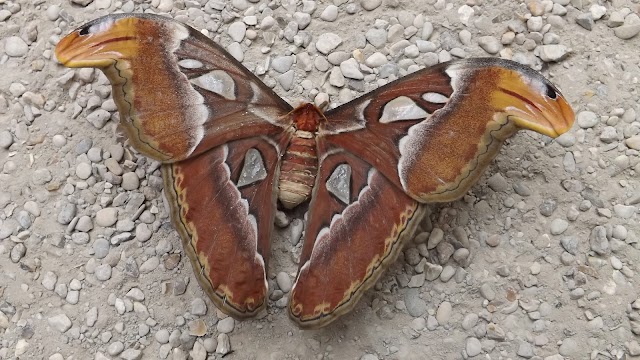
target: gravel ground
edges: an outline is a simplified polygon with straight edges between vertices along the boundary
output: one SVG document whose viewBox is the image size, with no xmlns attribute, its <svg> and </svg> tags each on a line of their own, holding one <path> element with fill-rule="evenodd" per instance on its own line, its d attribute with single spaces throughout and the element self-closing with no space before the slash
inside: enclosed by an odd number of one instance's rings
<svg viewBox="0 0 640 360">
<path fill-rule="evenodd" d="M 52 0 L 0 0 L 0 359 L 307 359 L 640 359 L 640 291 L 635 274 L 640 272 L 640 114 L 640 4 L 638 0 L 546 0 L 542 1 L 438 0 L 231 0 Z M 238 322 L 217 311 L 198 286 L 163 202 L 159 164 L 136 154 L 113 134 L 117 118 L 108 83 L 102 74 L 90 69 L 68 70 L 55 63 L 52 50 L 59 38 L 84 22 L 101 15 L 122 11 L 167 13 L 214 38 L 290 102 L 327 100 L 334 106 L 424 66 L 462 57 L 495 56 L 510 58 L 540 70 L 562 89 L 578 116 L 573 130 L 554 141 L 532 133 L 521 133 L 511 140 L 479 183 L 461 201 L 432 207 L 418 234 L 399 259 L 351 313 L 325 329 L 304 332 L 289 322 L 284 307 L 295 274 L 302 220 L 280 216 L 270 272 L 269 310 L 253 320 Z"/>
</svg>

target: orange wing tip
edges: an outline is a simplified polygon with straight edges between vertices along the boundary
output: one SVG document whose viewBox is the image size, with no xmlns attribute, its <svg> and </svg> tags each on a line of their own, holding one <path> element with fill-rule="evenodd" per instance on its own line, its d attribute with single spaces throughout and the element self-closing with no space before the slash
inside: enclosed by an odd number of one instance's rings
<svg viewBox="0 0 640 360">
<path fill-rule="evenodd" d="M 573 125 L 575 116 L 573 110 L 567 101 L 553 85 L 541 75 L 537 73 L 535 75 L 519 73 L 515 71 L 503 69 L 498 83 L 492 98 L 494 107 L 507 115 L 509 119 L 514 121 L 519 128 L 532 130 L 554 138 L 568 131 Z"/>
<path fill-rule="evenodd" d="M 55 49 L 55 54 L 59 62 L 65 66 L 74 68 L 83 67 L 89 67 L 102 68 L 110 66 L 118 60 L 132 58 L 138 53 L 139 45 L 136 35 L 138 27 L 138 19 L 132 17 L 116 19 L 109 17 L 103 17 L 74 31 L 60 40 Z"/>
</svg>

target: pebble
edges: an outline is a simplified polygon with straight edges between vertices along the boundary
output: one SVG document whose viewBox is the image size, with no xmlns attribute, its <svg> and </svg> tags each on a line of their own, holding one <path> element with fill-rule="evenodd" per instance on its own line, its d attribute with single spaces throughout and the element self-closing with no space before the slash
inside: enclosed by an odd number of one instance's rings
<svg viewBox="0 0 640 360">
<path fill-rule="evenodd" d="M 96 214 L 96 225 L 103 227 L 109 227 L 114 225 L 117 221 L 118 209 L 114 208 L 105 208 L 100 210 Z"/>
<path fill-rule="evenodd" d="M 8 56 L 15 57 L 21 57 L 26 55 L 28 51 L 28 46 L 26 42 L 21 38 L 17 36 L 11 36 L 6 38 L 4 48 L 5 52 Z"/>
<path fill-rule="evenodd" d="M 552 235 L 559 235 L 563 233 L 567 230 L 569 224 L 567 220 L 561 219 L 555 219 L 551 222 L 550 227 L 550 231 Z"/>
<path fill-rule="evenodd" d="M 13 137 L 11 133 L 7 130 L 2 130 L 4 131 L 0 131 L 0 148 L 7 149 L 13 144 Z"/>
<path fill-rule="evenodd" d="M 320 16 L 321 19 L 328 22 L 332 22 L 336 20 L 338 16 L 338 7 L 335 5 L 331 4 L 326 7 L 323 11 Z"/>
<path fill-rule="evenodd" d="M 329 54 L 331 52 L 336 48 L 342 43 L 342 39 L 337 35 L 333 33 L 325 33 L 320 35 L 316 43 L 316 47 L 318 51 L 325 55 Z"/>
<path fill-rule="evenodd" d="M 57 219 L 58 223 L 65 225 L 69 224 L 72 221 L 76 214 L 76 208 L 75 204 L 69 203 L 65 203 L 62 207 L 58 215 Z"/>
<path fill-rule="evenodd" d="M 231 24 L 228 29 L 227 32 L 230 38 L 235 42 L 240 42 L 244 39 L 246 32 L 246 27 L 245 23 L 239 21 Z"/>
<path fill-rule="evenodd" d="M 63 333 L 70 329 L 72 325 L 71 321 L 66 314 L 60 314 L 48 318 L 47 320 L 50 326 L 56 330 L 62 333 Z"/>
<path fill-rule="evenodd" d="M 130 191 L 138 189 L 138 188 L 140 184 L 139 178 L 135 172 L 127 172 L 122 175 L 122 180 L 121 187 L 125 190 Z"/>
<path fill-rule="evenodd" d="M 292 286 L 292 282 L 290 276 L 285 272 L 279 272 L 276 277 L 276 281 L 280 290 L 281 290 L 285 293 L 287 293 L 291 290 Z"/>
<path fill-rule="evenodd" d="M 569 338 L 565 338 L 559 348 L 559 354 L 566 357 L 572 358 L 581 354 L 583 347 L 577 343 L 575 339 Z"/>
<path fill-rule="evenodd" d="M 536 47 L 534 52 L 542 61 L 547 62 L 558 62 L 563 60 L 567 57 L 569 53 L 569 49 L 565 45 L 559 44 L 548 44 Z"/>
<path fill-rule="evenodd" d="M 140 273 L 145 274 L 150 272 L 156 269 L 160 263 L 160 261 L 158 257 L 153 256 L 147 260 L 141 265 L 139 269 Z"/>
<path fill-rule="evenodd" d="M 377 8 L 382 5 L 382 0 L 361 0 L 360 5 L 361 3 L 362 8 L 368 11 L 371 11 Z"/>
<path fill-rule="evenodd" d="M 431 250 L 432 249 L 433 249 L 443 240 L 444 236 L 444 231 L 439 228 L 434 228 L 431 232 L 429 236 L 429 238 L 427 242 L 427 249 Z"/>
<path fill-rule="evenodd" d="M 405 293 L 404 298 L 404 302 L 408 313 L 413 317 L 419 317 L 423 315 L 427 310 L 427 305 L 425 301 L 420 298 L 420 290 L 415 288 L 409 288 Z"/>
<path fill-rule="evenodd" d="M 503 46 L 500 41 L 496 38 L 492 36 L 481 36 L 478 40 L 478 44 L 482 49 L 488 53 L 493 55 L 496 54 L 502 50 Z"/>
<path fill-rule="evenodd" d="M 138 360 L 142 358 L 142 354 L 143 354 L 141 350 L 129 348 L 124 351 L 120 354 L 120 358 L 126 360 Z"/>
<path fill-rule="evenodd" d="M 344 77 L 357 80 L 362 80 L 364 77 L 359 68 L 357 61 L 353 58 L 347 60 L 340 63 L 340 69 Z"/>
<path fill-rule="evenodd" d="M 623 25 L 615 28 L 614 31 L 615 36 L 619 38 L 624 40 L 628 40 L 633 38 L 637 36 L 640 32 L 640 22 L 635 24 Z"/>
<path fill-rule="evenodd" d="M 80 162 L 76 167 L 76 176 L 81 179 L 84 180 L 88 179 L 91 176 L 92 172 L 92 166 L 89 164 L 84 162 Z"/>
<path fill-rule="evenodd" d="M 42 282 L 43 287 L 49 291 L 53 291 L 57 282 L 58 278 L 56 274 L 50 271 L 47 271 L 44 275 Z"/>
<path fill-rule="evenodd" d="M 575 119 L 580 128 L 586 129 L 591 128 L 598 124 L 600 121 L 599 117 L 594 113 L 590 111 L 580 111 Z"/>
<path fill-rule="evenodd" d="M 231 350 L 231 348 L 230 339 L 228 335 L 224 333 L 218 335 L 217 342 L 216 353 L 224 355 L 228 354 Z"/>
<path fill-rule="evenodd" d="M 469 357 L 473 357 L 479 355 L 482 351 L 482 346 L 480 342 L 481 341 L 474 337 L 469 337 L 471 338 L 467 338 L 466 343 L 465 350 L 467 354 Z"/>
<path fill-rule="evenodd" d="M 451 303 L 447 301 L 443 301 L 439 306 L 436 313 L 436 319 L 440 325 L 444 326 L 448 323 L 452 313 L 452 307 Z"/>
<path fill-rule="evenodd" d="M 233 331 L 234 329 L 235 324 L 235 320 L 231 317 L 227 317 L 219 321 L 216 327 L 217 331 L 224 334 L 227 334 Z"/>
<path fill-rule="evenodd" d="M 109 280 L 111 277 L 112 272 L 112 268 L 111 265 L 107 264 L 103 264 L 97 266 L 94 272 L 94 274 L 98 280 L 103 281 Z"/>
<path fill-rule="evenodd" d="M 200 298 L 197 298 L 192 301 L 191 306 L 191 314 L 199 316 L 205 316 L 207 312 L 207 308 L 206 304 L 204 300 Z"/>
</svg>

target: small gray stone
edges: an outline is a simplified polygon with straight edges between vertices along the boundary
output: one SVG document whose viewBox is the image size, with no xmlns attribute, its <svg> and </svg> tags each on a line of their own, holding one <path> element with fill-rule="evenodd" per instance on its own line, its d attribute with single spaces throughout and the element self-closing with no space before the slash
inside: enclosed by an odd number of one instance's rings
<svg viewBox="0 0 640 360">
<path fill-rule="evenodd" d="M 471 338 L 467 338 L 466 343 L 465 349 L 467 354 L 469 357 L 473 357 L 479 355 L 482 351 L 482 347 L 480 342 L 477 338 L 473 337 L 469 337 Z"/>
<path fill-rule="evenodd" d="M 368 11 L 371 11 L 377 8 L 382 5 L 382 0 L 361 0 L 360 5 L 361 3 L 362 8 Z"/>
<path fill-rule="evenodd" d="M 62 333 L 63 333 L 70 329 L 72 325 L 72 321 L 68 318 L 66 314 L 60 314 L 51 317 L 47 319 L 50 326 Z"/>
<path fill-rule="evenodd" d="M 61 210 L 58 215 L 57 219 L 58 223 L 65 225 L 69 224 L 76 214 L 76 208 L 75 204 L 70 203 L 66 203 L 62 206 Z"/>
<path fill-rule="evenodd" d="M 626 40 L 630 39 L 636 36 L 640 33 L 640 22 L 635 24 L 624 25 L 614 29 L 614 35 L 621 39 Z"/>
<path fill-rule="evenodd" d="M 105 208 L 100 210 L 96 214 L 96 225 L 103 227 L 109 227 L 114 225 L 117 221 L 118 209 L 114 208 Z"/>
<path fill-rule="evenodd" d="M 87 179 L 91 176 L 92 172 L 92 168 L 91 164 L 83 162 L 81 162 L 76 165 L 76 169 L 75 172 L 77 177 L 83 180 Z"/>
<path fill-rule="evenodd" d="M 42 282 L 43 287 L 48 290 L 53 291 L 57 282 L 57 278 L 58 279 L 56 274 L 50 271 L 47 271 L 44 275 Z"/>
<path fill-rule="evenodd" d="M 139 288 L 135 287 L 133 288 L 132 288 L 127 292 L 126 297 L 135 301 L 142 302 L 145 298 L 144 294 Z"/>
<path fill-rule="evenodd" d="M 492 36 L 483 36 L 479 38 L 478 39 L 478 44 L 482 49 L 488 53 L 493 55 L 496 54 L 502 50 L 503 46 L 500 41 L 496 38 Z"/>
<path fill-rule="evenodd" d="M 109 253 L 110 248 L 110 244 L 109 241 L 103 238 L 98 238 L 94 243 L 93 245 L 94 255 L 97 259 L 102 259 L 106 257 Z"/>
<path fill-rule="evenodd" d="M 552 235 L 558 235 L 564 233 L 567 229 L 569 224 L 566 220 L 562 219 L 555 219 L 551 222 L 550 227 L 550 231 Z"/>
<path fill-rule="evenodd" d="M 231 350 L 231 346 L 229 337 L 227 334 L 223 333 L 218 335 L 217 342 L 216 353 L 224 355 L 228 354 Z"/>
<path fill-rule="evenodd" d="M 162 330 L 157 331 L 155 335 L 155 338 L 158 343 L 163 344 L 167 344 L 169 341 L 169 334 L 168 330 L 164 329 L 160 329 Z"/>
<path fill-rule="evenodd" d="M 491 189 L 497 192 L 506 192 L 509 187 L 509 185 L 505 178 L 499 173 L 496 173 L 488 179 L 487 183 Z"/>
<path fill-rule="evenodd" d="M 87 121 L 89 121 L 94 127 L 98 129 L 102 129 L 105 125 L 108 120 L 110 119 L 111 115 L 109 112 L 102 109 L 98 109 L 93 112 L 87 116 Z"/>
<path fill-rule="evenodd" d="M 152 237 L 152 232 L 148 225 L 144 223 L 141 223 L 136 226 L 135 235 L 136 239 L 141 242 L 145 242 L 150 239 L 151 235 Z"/>
<path fill-rule="evenodd" d="M 602 226 L 596 226 L 592 231 L 589 239 L 591 250 L 595 252 L 600 255 L 605 255 L 610 252 L 609 243 L 606 234 L 606 228 Z"/>
<path fill-rule="evenodd" d="M 103 281 L 109 280 L 111 277 L 112 272 L 112 268 L 111 265 L 107 264 L 104 264 L 97 266 L 94 272 L 94 274 L 98 280 Z"/>
<path fill-rule="evenodd" d="M 217 331 L 224 334 L 227 334 L 233 331 L 235 325 L 235 321 L 232 317 L 228 317 L 219 321 L 216 327 Z"/>
<path fill-rule="evenodd" d="M 447 301 L 443 301 L 438 307 L 437 311 L 436 312 L 436 319 L 440 325 L 444 326 L 448 323 L 451 316 L 452 311 L 452 307 L 451 303 Z"/>
<path fill-rule="evenodd" d="M 491 301 L 495 299 L 496 294 L 495 292 L 489 283 L 483 283 L 480 288 L 480 293 L 486 300 Z"/>
<path fill-rule="evenodd" d="M 284 293 L 288 293 L 291 290 L 292 286 L 292 282 L 290 276 L 285 272 L 279 272 L 276 277 L 276 281 L 278 285 L 278 286 Z"/>
<path fill-rule="evenodd" d="M 522 341 L 519 346 L 517 351 L 517 355 L 524 358 L 529 359 L 533 357 L 534 355 L 533 347 L 528 342 Z"/>
<path fill-rule="evenodd" d="M 560 61 L 564 59 L 568 56 L 569 52 L 568 48 L 566 46 L 559 44 L 549 44 L 545 45 L 541 45 L 535 48 L 534 52 L 542 61 L 547 62 L 556 62 Z"/>
<path fill-rule="evenodd" d="M 546 217 L 550 217 L 553 214 L 557 207 L 557 203 L 556 200 L 552 199 L 546 199 L 540 204 L 539 208 L 540 214 Z"/>
<path fill-rule="evenodd" d="M 138 189 L 140 182 L 138 177 L 136 173 L 134 172 L 127 172 L 122 175 L 122 181 L 121 185 L 123 189 L 129 191 Z"/>
<path fill-rule="evenodd" d="M 321 19 L 328 22 L 332 22 L 336 20 L 338 16 L 338 7 L 332 4 L 326 7 L 323 11 L 320 16 Z"/>
<path fill-rule="evenodd" d="M 26 252 L 26 246 L 22 243 L 18 243 L 11 249 L 10 254 L 10 258 L 12 262 L 17 263 L 25 256 Z"/>
<path fill-rule="evenodd" d="M 591 13 L 584 13 L 577 16 L 575 22 L 579 25 L 587 30 L 591 31 L 593 27 L 595 24 L 595 22 Z"/>
<path fill-rule="evenodd" d="M 13 144 L 13 137 L 11 133 L 7 130 L 4 130 L 0 132 L 0 148 L 7 149 Z"/>
<path fill-rule="evenodd" d="M 568 236 L 570 237 L 563 237 L 560 242 L 561 242 L 562 247 L 569 253 L 573 255 L 577 255 L 578 253 L 578 248 L 579 244 L 578 240 L 574 237 L 572 236 Z"/>
<path fill-rule="evenodd" d="M 566 357 L 572 358 L 576 356 L 580 356 L 583 350 L 583 346 L 579 345 L 574 339 L 570 338 L 565 338 L 559 348 L 559 354 Z"/>
<path fill-rule="evenodd" d="M 15 57 L 21 57 L 27 54 L 29 48 L 26 42 L 21 38 L 17 36 L 11 36 L 6 38 L 5 43 L 5 52 L 8 56 Z"/>
<path fill-rule="evenodd" d="M 272 68 L 279 73 L 284 73 L 290 70 L 292 65 L 294 61 L 294 57 L 292 56 L 279 56 L 275 58 L 274 58 L 272 62 L 271 63 Z"/>
<path fill-rule="evenodd" d="M 427 242 L 427 249 L 431 250 L 432 249 L 433 249 L 443 240 L 444 236 L 444 232 L 439 228 L 434 228 L 429 236 L 429 238 Z"/>
<path fill-rule="evenodd" d="M 229 26 L 229 27 L 227 32 L 231 39 L 236 42 L 240 42 L 244 39 L 246 32 L 246 25 L 242 22 L 238 21 L 233 23 Z"/>
<path fill-rule="evenodd" d="M 112 343 L 107 347 L 107 353 L 112 356 L 116 356 L 120 354 L 121 354 L 124 349 L 124 345 L 121 341 L 116 341 Z"/>
<path fill-rule="evenodd" d="M 202 298 L 197 298 L 192 301 L 191 306 L 191 312 L 193 315 L 202 316 L 206 315 L 207 311 L 207 307 L 205 302 Z"/>
<path fill-rule="evenodd" d="M 427 305 L 425 301 L 420 298 L 420 289 L 410 288 L 405 292 L 404 298 L 404 302 L 408 313 L 413 317 L 418 317 L 423 315 L 427 310 Z"/>
<path fill-rule="evenodd" d="M 320 35 L 316 43 L 316 47 L 318 51 L 325 55 L 329 53 L 339 46 L 342 42 L 341 38 L 337 35 L 332 33 L 325 33 Z"/>
<path fill-rule="evenodd" d="M 594 113 L 590 111 L 581 111 L 577 116 L 576 120 L 579 126 L 584 129 L 591 128 L 598 124 L 600 120 L 598 116 Z"/>
<path fill-rule="evenodd" d="M 613 208 L 615 214 L 619 217 L 624 219 L 628 219 L 632 217 L 636 210 L 637 209 L 633 206 L 619 204 L 615 204 Z"/>
<path fill-rule="evenodd" d="M 160 262 L 159 258 L 155 256 L 153 256 L 147 260 L 141 265 L 139 269 L 140 273 L 145 274 L 150 272 L 156 269 L 158 266 Z"/>
</svg>

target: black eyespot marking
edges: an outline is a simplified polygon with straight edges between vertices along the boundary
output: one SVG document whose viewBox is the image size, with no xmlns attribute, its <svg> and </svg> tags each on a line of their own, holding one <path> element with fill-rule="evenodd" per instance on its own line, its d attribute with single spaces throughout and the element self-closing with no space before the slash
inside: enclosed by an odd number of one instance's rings
<svg viewBox="0 0 640 360">
<path fill-rule="evenodd" d="M 90 26 L 86 26 L 84 27 L 79 31 L 79 35 L 84 36 L 89 34 L 89 32 Z"/>
<path fill-rule="evenodd" d="M 550 84 L 546 84 L 546 96 L 553 100 L 557 99 L 558 94 L 557 93 L 555 89 Z"/>
</svg>

